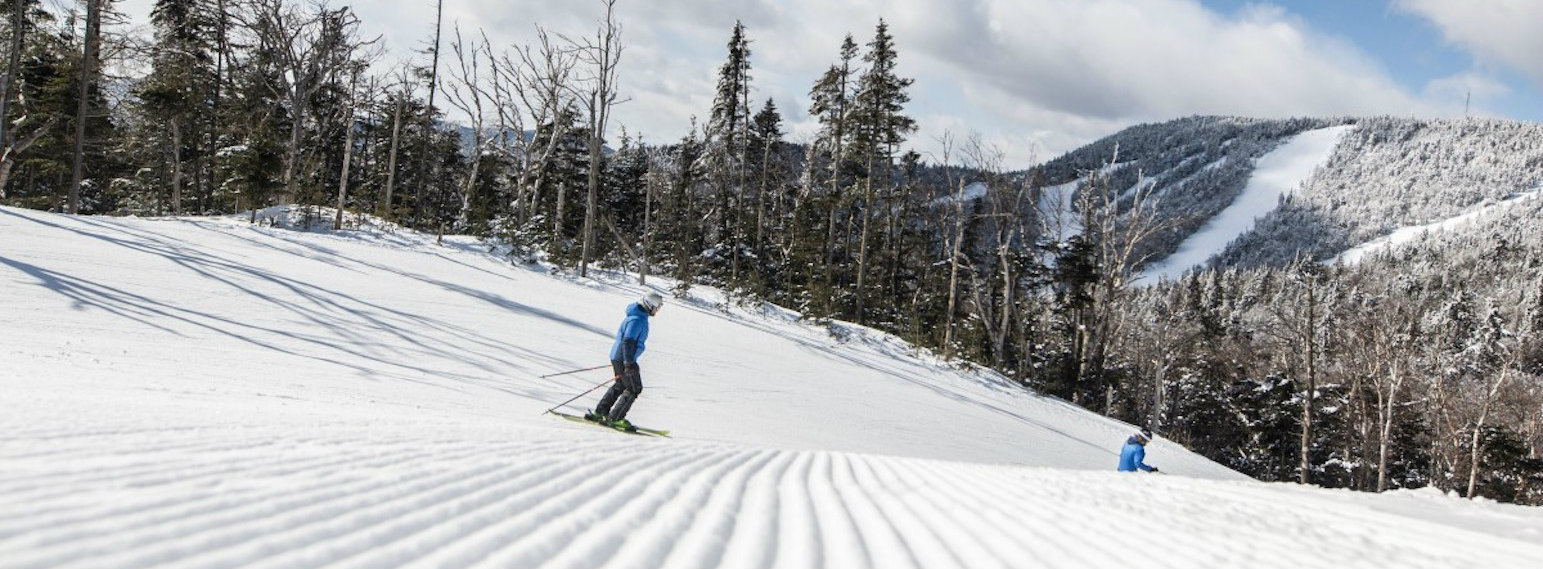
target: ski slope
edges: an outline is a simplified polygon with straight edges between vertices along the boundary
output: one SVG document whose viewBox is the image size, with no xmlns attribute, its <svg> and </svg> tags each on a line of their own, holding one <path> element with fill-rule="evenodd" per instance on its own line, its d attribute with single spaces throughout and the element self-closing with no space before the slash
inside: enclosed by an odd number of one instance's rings
<svg viewBox="0 0 1543 569">
<path fill-rule="evenodd" d="M 507 264 L 469 239 L 434 239 L 390 228 L 315 234 L 246 224 L 241 218 L 152 220 L 76 217 L 0 207 L 0 543 L 0 568 L 139 567 L 1072 567 L 1145 566 L 1538 567 L 1543 554 L 1543 511 L 1417 491 L 1370 495 L 1252 481 L 1160 438 L 1147 455 L 1169 475 L 1112 473 L 1118 447 L 1132 427 L 1015 388 L 996 375 L 947 367 L 891 337 L 846 324 L 816 328 L 779 309 L 729 306 L 711 290 L 671 299 L 656 319 L 642 366 L 646 389 L 629 418 L 674 431 L 670 439 L 637 437 L 556 419 L 541 411 L 607 379 L 603 371 L 540 379 L 542 374 L 602 364 L 625 304 L 645 290 L 620 274 L 579 280 Z"/>
<path fill-rule="evenodd" d="M 1481 204 L 1466 213 L 1431 223 L 1398 228 L 1386 235 L 1354 247 L 1323 263 L 1355 265 L 1365 259 L 1391 250 L 1428 236 L 1457 231 L 1477 226 L 1483 226 L 1512 208 L 1524 205 L 1543 194 L 1543 189 L 1534 189 L 1500 201 Z"/>
<path fill-rule="evenodd" d="M 1164 279 L 1172 280 L 1224 250 L 1227 244 L 1252 228 L 1256 219 L 1274 210 L 1282 198 L 1292 193 L 1330 158 L 1334 149 L 1353 125 L 1342 125 L 1304 132 L 1295 136 L 1257 160 L 1255 170 L 1239 196 L 1234 201 L 1182 242 L 1177 251 L 1142 272 L 1148 283 Z"/>
</svg>

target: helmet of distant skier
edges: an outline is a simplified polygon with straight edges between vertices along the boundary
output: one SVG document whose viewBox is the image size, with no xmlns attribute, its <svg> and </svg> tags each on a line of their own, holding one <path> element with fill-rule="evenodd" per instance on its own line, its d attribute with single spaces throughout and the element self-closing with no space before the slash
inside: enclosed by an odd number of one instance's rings
<svg viewBox="0 0 1543 569">
<path fill-rule="evenodd" d="M 1136 435 L 1141 441 L 1144 444 L 1151 441 L 1153 437 L 1151 432 L 1149 428 L 1142 428 Z"/>
<path fill-rule="evenodd" d="M 656 292 L 650 292 L 642 296 L 638 301 L 638 305 L 651 315 L 656 314 L 662 306 L 664 301 L 662 296 Z"/>
</svg>

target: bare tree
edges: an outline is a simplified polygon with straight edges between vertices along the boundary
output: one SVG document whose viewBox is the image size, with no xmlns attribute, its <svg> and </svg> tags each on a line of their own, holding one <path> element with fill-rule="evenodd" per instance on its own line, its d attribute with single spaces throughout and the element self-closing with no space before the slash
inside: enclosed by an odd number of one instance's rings
<svg viewBox="0 0 1543 569">
<path fill-rule="evenodd" d="M 462 112 L 469 120 L 472 133 L 471 158 L 470 168 L 462 186 L 460 210 L 456 221 L 463 228 L 468 222 L 471 199 L 477 188 L 483 157 L 497 137 L 487 137 L 486 127 L 487 119 L 485 104 L 490 98 L 484 79 L 485 67 L 492 61 L 484 61 L 484 56 L 490 52 L 484 41 L 467 45 L 457 24 L 454 29 L 454 38 L 451 45 L 455 58 L 455 65 L 448 70 L 450 77 L 446 90 L 446 97 L 450 104 Z"/>
<path fill-rule="evenodd" d="M 1486 324 L 1481 330 L 1481 341 L 1470 347 L 1475 363 L 1473 372 L 1479 379 L 1474 386 L 1477 409 L 1476 416 L 1472 422 L 1469 445 L 1469 472 L 1466 495 L 1471 499 L 1477 497 L 1477 484 L 1485 440 L 1483 436 L 1484 430 L 1495 409 L 1500 392 L 1513 377 L 1521 373 L 1519 369 L 1524 352 L 1514 345 L 1518 340 L 1512 332 L 1506 329 L 1498 308 L 1492 299 Z"/>
<path fill-rule="evenodd" d="M 534 218 L 539 202 L 539 191 L 544 183 L 544 176 L 563 139 L 567 135 L 568 123 L 558 118 L 573 103 L 571 85 L 578 57 L 569 50 L 561 49 L 554 41 L 553 34 L 538 26 L 536 44 L 516 47 L 513 56 L 506 54 L 500 58 L 498 86 L 495 91 L 502 102 L 498 105 L 501 123 L 516 126 L 527 123 L 533 128 L 550 124 L 549 132 L 539 145 L 532 145 L 533 140 L 522 130 L 517 134 L 515 151 L 522 162 L 517 182 L 514 210 L 522 222 Z"/>
<path fill-rule="evenodd" d="M 951 162 L 954 143 L 951 133 L 945 132 L 938 141 L 941 147 L 941 164 L 944 171 L 947 187 L 953 192 L 954 226 L 947 240 L 945 247 L 948 252 L 948 261 L 950 269 L 948 299 L 945 312 L 945 321 L 943 347 L 943 357 L 947 359 L 952 357 L 956 314 L 959 302 L 959 279 L 962 266 L 962 245 L 966 223 L 965 202 L 966 179 L 961 176 L 957 178 Z"/>
<path fill-rule="evenodd" d="M 1348 314 L 1341 327 L 1346 337 L 1344 359 L 1349 362 L 1347 372 L 1352 378 L 1365 377 L 1371 391 L 1377 443 L 1377 477 L 1373 488 L 1379 492 L 1386 490 L 1389 482 L 1387 469 L 1399 408 L 1404 405 L 1400 397 L 1408 397 L 1406 386 L 1417 378 L 1418 372 L 1414 355 L 1417 342 L 1422 334 L 1420 319 L 1423 308 L 1416 300 L 1390 290 L 1380 295 L 1363 295 L 1356 297 L 1344 311 Z M 1374 437 L 1369 429 L 1364 429 L 1359 438 L 1364 443 Z"/>
<path fill-rule="evenodd" d="M 583 232 L 580 271 L 581 276 L 587 276 L 587 270 L 591 257 L 594 238 L 604 138 L 612 107 L 620 102 L 616 88 L 618 68 L 623 49 L 621 42 L 621 28 L 615 17 L 614 8 L 616 0 L 599 0 L 606 8 L 604 21 L 593 37 L 571 42 L 577 50 L 581 61 L 590 66 L 591 72 L 577 98 L 582 101 L 588 117 L 589 134 L 588 138 L 589 164 L 586 210 Z"/>
<path fill-rule="evenodd" d="M 392 121 L 390 144 L 388 154 L 387 177 L 384 190 L 384 197 L 377 209 L 379 215 L 388 220 L 395 220 L 395 214 L 393 204 L 396 179 L 397 162 L 399 153 L 402 116 L 404 108 L 411 96 L 412 83 L 409 79 L 409 67 L 403 66 L 396 77 L 399 89 L 395 99 Z"/>
<path fill-rule="evenodd" d="M 438 85 L 438 74 L 440 54 L 443 10 L 443 0 L 436 0 L 436 17 L 433 43 L 431 49 L 431 64 L 429 70 L 428 93 L 426 113 L 426 124 L 424 130 L 424 142 L 425 151 L 420 153 L 418 168 L 420 172 L 427 172 L 429 167 L 428 151 L 432 146 L 432 139 L 435 128 L 435 102 Z M 424 183 L 416 184 L 415 192 L 413 224 L 422 224 L 422 214 Z"/>
<path fill-rule="evenodd" d="M 1302 388 L 1299 451 L 1298 479 L 1301 484 L 1310 484 L 1313 429 L 1313 409 L 1318 388 L 1320 356 L 1322 351 L 1324 299 L 1320 290 L 1322 268 L 1307 257 L 1298 257 L 1287 270 L 1276 298 L 1266 306 L 1268 324 L 1261 331 L 1278 342 L 1277 354 L 1300 354 L 1304 368 L 1292 375 L 1297 376 Z M 1296 363 L 1288 358 L 1285 364 L 1290 368 L 1296 368 Z"/>
<path fill-rule="evenodd" d="M 354 121 L 357 94 L 358 80 L 361 69 L 356 68 L 352 71 L 351 75 L 346 116 L 344 121 L 345 135 L 343 160 L 340 174 L 334 230 L 341 230 L 343 226 L 343 219 L 349 183 L 350 169 L 353 153 L 353 147 L 355 126 Z"/>
<path fill-rule="evenodd" d="M 1109 186 L 1108 178 L 1103 172 L 1118 161 L 1118 147 L 1105 168 L 1088 171 L 1074 199 L 1076 211 L 1080 213 L 1081 235 L 1093 248 L 1093 264 L 1097 272 L 1089 292 L 1090 308 L 1074 333 L 1075 359 L 1079 378 L 1090 371 L 1101 373 L 1111 339 L 1121 335 L 1118 327 L 1128 320 L 1114 317 L 1113 311 L 1138 275 L 1137 271 L 1154 254 L 1146 246 L 1153 237 L 1168 229 L 1175 221 L 1159 215 L 1159 199 L 1154 185 L 1142 184 L 1128 192 L 1117 192 Z M 1105 414 L 1112 413 L 1113 387 L 1105 385 Z"/>
<path fill-rule="evenodd" d="M 353 64 L 358 50 L 379 40 L 362 41 L 358 35 L 359 21 L 349 8 L 330 9 L 325 2 L 314 2 L 308 10 L 303 10 L 283 0 L 254 0 L 245 15 L 247 26 L 253 30 L 262 49 L 275 55 L 279 81 L 271 86 L 275 96 L 286 103 L 291 113 L 289 131 L 283 163 L 282 181 L 285 187 L 280 203 L 291 203 L 298 193 L 297 184 L 304 164 L 317 149 L 304 143 L 303 136 L 309 121 L 316 120 L 312 106 L 313 96 L 341 71 Z"/>
<path fill-rule="evenodd" d="M 973 136 L 965 150 L 965 163 L 983 177 L 978 183 L 985 189 L 981 202 L 986 209 L 976 217 L 993 225 L 994 257 L 997 265 L 994 277 L 1000 277 L 1000 289 L 986 281 L 973 288 L 976 311 L 986 329 L 993 363 L 1001 367 L 1005 362 L 1006 341 L 1011 325 L 1016 279 L 1015 265 L 1012 258 L 1018 231 L 1024 193 L 1021 188 L 1015 190 L 1003 174 L 1003 161 L 1005 156 L 1001 149 L 987 144 L 978 137 Z"/>
<path fill-rule="evenodd" d="M 1371 377 L 1376 390 L 1376 400 L 1378 419 L 1378 455 L 1376 492 L 1386 491 L 1388 485 L 1387 468 L 1401 389 L 1412 374 L 1403 354 L 1409 351 L 1410 345 L 1418 335 L 1418 316 L 1407 312 L 1404 307 L 1409 305 L 1400 299 L 1389 297 L 1388 302 L 1394 304 L 1380 311 L 1384 316 L 1377 327 L 1380 332 L 1374 341 L 1363 342 L 1374 350 L 1373 361 L 1381 363 L 1384 368 L 1383 373 L 1374 373 Z"/>
<path fill-rule="evenodd" d="M 498 56 L 494 53 L 492 44 L 483 32 L 481 42 L 483 56 L 487 58 L 489 75 L 483 94 L 491 108 L 497 134 L 489 140 L 489 149 L 517 162 L 529 147 L 525 134 L 524 114 L 520 110 L 519 104 L 512 85 L 516 80 L 512 71 L 501 64 Z M 511 212 L 517 217 L 520 212 L 518 204 L 518 187 L 515 202 L 510 204 Z"/>
</svg>

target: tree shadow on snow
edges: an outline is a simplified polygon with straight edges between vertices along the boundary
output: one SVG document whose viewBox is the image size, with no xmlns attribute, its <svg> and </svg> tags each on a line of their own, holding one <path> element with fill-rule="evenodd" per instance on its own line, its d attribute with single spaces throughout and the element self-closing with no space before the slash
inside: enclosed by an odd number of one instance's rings
<svg viewBox="0 0 1543 569">
<path fill-rule="evenodd" d="M 42 287 L 70 298 L 77 309 L 93 307 L 167 333 L 188 337 L 169 322 L 176 321 L 267 350 L 297 356 L 350 369 L 359 376 L 376 380 L 402 380 L 458 391 L 464 390 L 430 378 L 475 385 L 542 401 L 561 395 L 562 384 L 550 389 L 513 383 L 502 378 L 512 372 L 532 375 L 572 363 L 499 340 L 494 336 L 424 314 L 412 313 L 246 266 L 234 255 L 220 253 L 216 248 L 197 248 L 167 236 L 80 217 L 67 218 L 78 227 L 0 209 L 1 214 L 165 259 L 213 283 L 220 283 L 327 333 L 299 336 L 291 330 L 272 328 L 242 321 L 238 316 L 203 312 L 14 259 L 0 256 L 0 263 L 35 278 Z M 500 309 L 545 319 L 610 339 L 607 331 L 494 294 L 379 265 L 350 260 L 359 266 L 412 278 L 436 286 L 449 293 L 470 296 Z M 399 344 L 373 341 L 383 333 L 412 348 L 404 352 Z M 309 257 L 342 268 L 348 268 L 335 257 Z M 260 290 L 255 285 L 272 286 L 283 294 Z M 274 245 L 231 235 L 266 247 Z M 296 344 L 313 349 L 295 350 Z"/>
</svg>

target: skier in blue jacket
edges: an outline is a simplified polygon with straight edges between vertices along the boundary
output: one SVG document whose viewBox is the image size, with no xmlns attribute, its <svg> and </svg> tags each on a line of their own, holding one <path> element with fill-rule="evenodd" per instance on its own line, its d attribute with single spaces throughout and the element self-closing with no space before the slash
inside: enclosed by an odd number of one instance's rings
<svg viewBox="0 0 1543 569">
<path fill-rule="evenodd" d="M 633 427 L 625 417 L 633 403 L 643 389 L 637 359 L 644 351 L 649 329 L 649 318 L 657 313 L 663 303 L 663 298 L 657 292 L 650 292 L 626 308 L 626 316 L 619 328 L 610 355 L 616 381 L 604 395 L 593 413 L 586 414 L 586 419 L 598 422 L 609 423 L 616 427 L 631 431 Z"/>
<path fill-rule="evenodd" d="M 1157 468 L 1144 463 L 1145 445 L 1153 439 L 1150 429 L 1142 428 L 1139 432 L 1128 438 L 1121 451 L 1118 470 L 1124 472 L 1133 472 L 1139 470 L 1151 472 L 1158 472 Z"/>
</svg>

